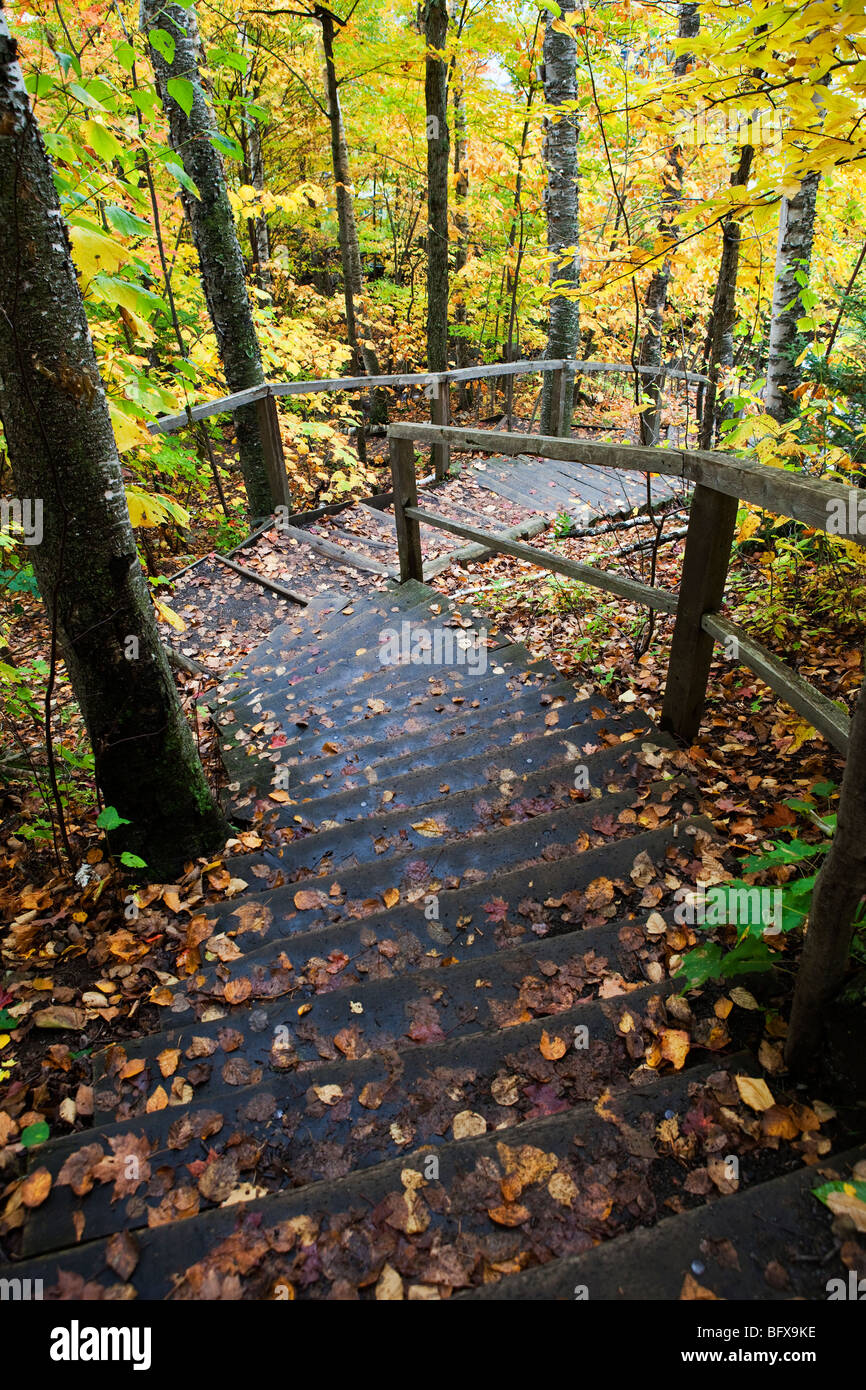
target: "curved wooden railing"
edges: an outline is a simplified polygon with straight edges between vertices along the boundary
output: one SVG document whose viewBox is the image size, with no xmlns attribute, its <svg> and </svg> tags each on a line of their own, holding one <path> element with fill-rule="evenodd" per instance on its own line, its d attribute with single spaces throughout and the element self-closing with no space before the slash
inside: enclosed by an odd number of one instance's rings
<svg viewBox="0 0 866 1390">
<path fill-rule="evenodd" d="M 660 367 L 568 359 L 541 359 L 498 363 L 441 372 L 411 373 L 281 382 L 266 382 L 241 391 L 192 406 L 177 414 L 160 417 L 147 426 L 152 434 L 172 433 L 215 415 L 228 413 L 255 404 L 258 410 L 263 448 L 274 504 L 292 507 L 277 415 L 276 399 L 284 396 L 366 391 L 380 387 L 429 387 L 432 423 L 446 427 L 450 420 L 450 386 L 455 383 L 536 373 L 553 372 L 551 412 L 558 434 L 562 433 L 568 385 L 579 375 L 613 373 L 649 375 L 660 382 L 667 378 L 697 384 L 709 382 L 706 376 L 666 364 Z M 449 461 L 448 445 L 440 442 L 433 446 L 433 466 L 437 481 L 447 476 Z"/>
</svg>

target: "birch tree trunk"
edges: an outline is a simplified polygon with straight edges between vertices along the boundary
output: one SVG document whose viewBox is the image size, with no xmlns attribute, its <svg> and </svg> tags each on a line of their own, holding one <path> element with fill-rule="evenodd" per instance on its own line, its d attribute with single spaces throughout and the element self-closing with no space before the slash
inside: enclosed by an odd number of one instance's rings
<svg viewBox="0 0 866 1390">
<path fill-rule="evenodd" d="M 264 382 L 260 351 L 245 280 L 244 264 L 228 195 L 222 159 L 211 138 L 219 132 L 203 88 L 200 70 L 198 28 L 194 9 L 161 0 L 140 0 L 140 26 L 145 35 L 157 29 L 167 37 L 160 42 L 171 61 L 151 43 L 147 45 L 159 95 L 169 123 L 170 142 L 199 193 L 199 198 L 182 188 L 181 194 L 200 264 L 204 292 L 228 388 L 234 393 Z M 280 499 L 272 497 L 255 404 L 234 412 L 240 464 L 252 517 L 270 514 Z M 169 84 L 179 79 L 192 85 L 192 104 L 188 115 L 172 95 Z"/>
<path fill-rule="evenodd" d="M 577 60 L 576 38 L 555 30 L 553 12 L 547 12 L 543 50 L 545 100 L 552 112 L 545 120 L 544 158 L 547 172 L 546 205 L 548 251 L 555 257 L 549 272 L 550 284 L 558 290 L 549 301 L 547 358 L 574 358 L 579 340 L 579 310 L 577 300 L 561 290 L 578 289 L 580 272 L 578 250 L 579 222 L 577 150 L 578 120 L 573 111 L 555 117 L 556 108 L 577 98 L 576 64 Z M 552 420 L 553 374 L 547 371 L 543 381 L 540 421 L 541 434 L 559 433 L 560 422 Z M 569 374 L 566 378 L 565 401 L 561 429 L 566 434 L 570 428 L 572 401 L 572 379 Z M 578 0 L 562 0 L 559 7 L 563 15 L 575 12 Z"/>
<path fill-rule="evenodd" d="M 711 449 L 716 441 L 718 417 L 718 386 L 721 370 L 733 364 L 733 330 L 736 319 L 736 298 L 741 240 L 741 224 L 735 215 L 729 213 L 722 225 L 722 252 L 709 329 L 708 371 L 709 383 L 705 389 L 701 419 L 700 448 Z M 731 178 L 731 187 L 744 186 L 748 181 L 754 153 L 752 145 L 745 145 L 741 149 L 737 168 Z"/>
<path fill-rule="evenodd" d="M 808 173 L 792 199 L 783 198 L 781 203 L 768 352 L 767 380 L 764 401 L 768 413 L 781 423 L 796 413 L 796 402 L 793 393 L 801 380 L 801 369 L 795 362 L 803 338 L 796 324 L 805 313 L 802 301 L 803 286 L 797 276 L 808 283 L 820 173 Z"/>
<path fill-rule="evenodd" d="M 132 851 L 145 860 L 154 879 L 175 877 L 187 860 L 221 847 L 227 828 L 213 800 L 161 646 L 152 603 L 136 551 L 109 412 L 47 154 L 27 98 L 13 40 L 0 9 L 0 411 L 18 496 L 32 500 L 41 515 L 41 536 L 30 552 L 41 594 L 87 728 L 94 755 L 96 780 L 103 799 L 129 821 L 111 835 L 114 849 Z"/>
<path fill-rule="evenodd" d="M 866 890 L 866 683 L 863 683 L 852 718 L 850 736 L 840 794 L 835 835 L 816 882 L 796 982 L 786 1046 L 786 1061 L 791 1071 L 802 1072 L 815 1061 L 827 1012 L 843 983 L 849 959 L 855 917 Z"/>
<path fill-rule="evenodd" d="M 640 353 L 640 363 L 660 369 L 663 359 L 663 325 L 671 274 L 671 262 L 666 254 L 664 259 L 654 270 L 645 296 L 645 327 Z M 676 220 L 682 205 L 683 170 L 681 145 L 673 143 L 662 179 L 662 197 L 659 235 L 670 245 L 676 245 L 678 234 Z M 660 374 L 645 377 L 645 389 L 653 402 L 652 408 L 641 413 L 640 422 L 641 442 L 646 445 L 658 443 L 660 430 L 660 405 L 662 378 Z M 698 3 L 679 4 L 678 39 L 690 39 L 696 37 L 701 29 Z M 693 55 L 681 51 L 673 63 L 673 77 L 678 78 L 685 74 L 693 61 Z"/>
<path fill-rule="evenodd" d="M 425 64 L 425 91 L 427 158 L 427 366 L 430 371 L 445 371 L 448 365 L 448 303 L 449 281 L 448 189 L 450 137 L 448 123 L 448 68 L 443 56 L 447 38 L 448 18 L 447 0 L 426 0 L 424 8 L 424 27 L 427 50 Z"/>
</svg>

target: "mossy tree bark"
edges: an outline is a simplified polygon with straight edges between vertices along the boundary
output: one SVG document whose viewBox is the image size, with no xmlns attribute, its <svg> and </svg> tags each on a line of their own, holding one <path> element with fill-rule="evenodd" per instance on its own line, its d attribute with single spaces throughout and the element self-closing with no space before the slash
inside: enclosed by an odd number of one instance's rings
<svg viewBox="0 0 866 1390">
<path fill-rule="evenodd" d="M 425 89 L 427 168 L 427 366 L 430 371 L 446 371 L 448 366 L 448 305 L 449 281 L 448 189 L 450 140 L 448 120 L 448 67 L 444 56 L 449 18 L 446 0 L 426 0 L 423 13 L 425 41 L 427 46 L 425 65 Z"/>
<path fill-rule="evenodd" d="M 168 118 L 170 141 L 200 196 L 180 190 L 200 264 L 204 292 L 228 388 L 232 394 L 264 382 L 261 355 L 245 279 L 244 263 L 228 194 L 222 159 L 212 139 L 219 132 L 203 86 L 199 64 L 199 39 L 195 10 L 161 0 L 141 0 L 140 24 L 145 36 L 156 30 L 168 37 L 160 42 L 161 52 L 149 41 L 148 50 L 162 104 Z M 269 515 L 281 499 L 272 496 L 256 409 L 254 404 L 235 411 L 234 418 L 241 468 L 252 517 Z M 191 84 L 192 100 L 188 114 L 171 93 L 170 84 L 178 80 Z"/>
<path fill-rule="evenodd" d="M 577 100 L 577 49 L 575 35 L 557 30 L 555 14 L 547 12 L 543 50 L 545 99 L 551 111 L 545 122 L 544 157 L 547 173 L 545 197 L 548 251 L 553 258 L 549 274 L 550 284 L 557 289 L 549 301 L 546 359 L 575 358 L 579 339 L 579 307 L 574 293 L 579 285 L 579 211 L 577 158 L 578 122 L 573 110 L 561 111 L 562 104 Z M 539 431 L 544 434 L 559 434 L 560 423 L 552 420 L 553 374 L 546 371 L 543 382 Z M 562 429 L 567 433 L 571 423 L 572 377 L 566 378 L 566 400 Z M 559 0 L 563 15 L 575 12 L 578 0 Z"/>
<path fill-rule="evenodd" d="M 187 860 L 221 847 L 227 827 L 212 797 L 170 673 L 131 528 L 113 430 L 48 157 L 27 98 L 13 42 L 0 9 L 0 413 L 18 494 L 42 505 L 42 537 L 29 554 L 93 747 L 97 782 L 103 799 L 130 822 L 112 835 L 113 847 L 140 855 L 154 878 L 173 878 Z"/>
</svg>

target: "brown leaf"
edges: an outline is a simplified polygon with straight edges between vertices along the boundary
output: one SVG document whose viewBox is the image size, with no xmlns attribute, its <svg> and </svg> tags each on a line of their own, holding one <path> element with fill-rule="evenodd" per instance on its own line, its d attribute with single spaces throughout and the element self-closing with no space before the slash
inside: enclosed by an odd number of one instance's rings
<svg viewBox="0 0 866 1390">
<path fill-rule="evenodd" d="M 495 1224 L 509 1228 L 513 1228 L 523 1224 L 530 1219 L 531 1213 L 526 1207 L 516 1203 L 509 1202 L 487 1209 L 489 1217 Z"/>
<path fill-rule="evenodd" d="M 228 981 L 225 986 L 225 1001 L 233 1005 L 242 1003 L 249 998 L 252 992 L 252 985 L 249 979 L 243 977 Z"/>
<path fill-rule="evenodd" d="M 51 1189 L 52 1183 L 52 1176 L 48 1169 L 43 1166 L 28 1174 L 22 1182 L 20 1190 L 20 1197 L 23 1205 L 30 1209 L 37 1207 L 45 1201 Z"/>
<path fill-rule="evenodd" d="M 139 1246 L 135 1235 L 129 1231 L 121 1231 L 112 1235 L 107 1242 L 105 1257 L 106 1263 L 124 1282 L 128 1281 L 137 1266 L 139 1259 Z"/>
</svg>

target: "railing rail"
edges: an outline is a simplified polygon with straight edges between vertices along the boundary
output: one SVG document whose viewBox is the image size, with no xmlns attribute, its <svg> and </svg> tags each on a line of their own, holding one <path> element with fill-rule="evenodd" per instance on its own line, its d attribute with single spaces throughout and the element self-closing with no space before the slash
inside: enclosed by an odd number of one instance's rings
<svg viewBox="0 0 866 1390">
<path fill-rule="evenodd" d="M 242 391 L 197 404 L 180 413 L 160 417 L 147 426 L 152 434 L 170 433 L 214 415 L 228 413 L 269 397 L 360 391 L 383 387 L 432 386 L 549 371 L 583 374 L 621 373 L 660 376 L 705 385 L 709 379 L 704 375 L 665 365 L 659 368 L 641 365 L 635 368 L 629 363 L 608 363 L 570 359 L 539 359 L 490 364 L 441 372 L 409 373 L 281 382 L 277 381 L 261 383 Z"/>
<path fill-rule="evenodd" d="M 549 436 L 532 436 L 401 423 L 389 429 L 400 580 L 423 579 L 419 525 L 423 523 L 484 545 L 489 551 L 503 553 L 675 616 L 661 725 L 688 743 L 697 735 L 704 707 L 714 642 L 722 643 L 731 659 L 747 666 L 841 751 L 847 750 L 850 722 L 846 712 L 762 645 L 718 612 L 723 600 L 739 501 L 743 499 L 774 513 L 799 520 L 815 529 L 866 544 L 856 525 L 856 508 L 849 508 L 850 490 L 845 484 L 812 479 L 719 453 L 679 451 L 647 447 L 608 445 Z M 512 456 L 527 453 L 564 460 L 684 478 L 694 484 L 680 587 L 676 594 L 463 524 L 418 507 L 415 473 L 415 443 L 436 443 Z"/>
</svg>

